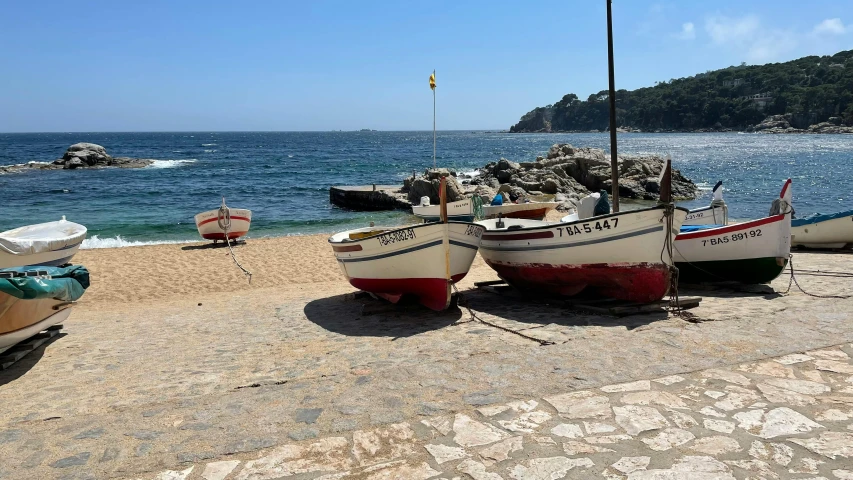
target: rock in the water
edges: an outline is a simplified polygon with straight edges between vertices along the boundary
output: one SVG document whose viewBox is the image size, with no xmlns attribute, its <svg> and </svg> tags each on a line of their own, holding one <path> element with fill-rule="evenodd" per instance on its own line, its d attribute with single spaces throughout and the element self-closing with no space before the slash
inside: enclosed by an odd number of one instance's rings
<svg viewBox="0 0 853 480">
<path fill-rule="evenodd" d="M 74 159 L 78 159 L 90 167 L 98 164 L 109 165 L 112 159 L 106 152 L 103 146 L 91 143 L 77 143 L 68 148 L 62 158 L 67 163 Z"/>
</svg>

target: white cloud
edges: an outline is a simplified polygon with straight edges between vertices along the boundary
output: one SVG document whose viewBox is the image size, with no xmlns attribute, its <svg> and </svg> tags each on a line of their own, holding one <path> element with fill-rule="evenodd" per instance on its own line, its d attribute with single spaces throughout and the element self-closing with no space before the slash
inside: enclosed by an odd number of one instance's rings
<svg viewBox="0 0 853 480">
<path fill-rule="evenodd" d="M 757 16 L 751 15 L 733 19 L 725 16 L 715 15 L 706 19 L 705 28 L 714 43 L 721 44 L 732 43 L 746 41 L 754 37 L 760 28 L 760 22 Z"/>
<path fill-rule="evenodd" d="M 830 19 L 826 19 L 814 27 L 813 34 L 820 34 L 843 35 L 848 30 L 843 23 L 840 18 L 834 18 Z"/>
<path fill-rule="evenodd" d="M 675 35 L 676 38 L 683 40 L 691 40 L 695 39 L 696 35 L 695 28 L 694 24 L 691 22 L 687 22 L 682 25 L 682 31 Z"/>
<path fill-rule="evenodd" d="M 746 15 L 742 17 L 734 18 L 718 15 L 714 15 L 707 18 L 705 24 L 705 29 L 713 44 L 732 50 L 739 54 L 744 55 L 744 59 L 752 63 L 762 63 L 776 60 L 795 49 L 798 45 L 800 36 L 790 31 L 766 28 L 761 23 L 760 19 L 755 15 Z"/>
</svg>

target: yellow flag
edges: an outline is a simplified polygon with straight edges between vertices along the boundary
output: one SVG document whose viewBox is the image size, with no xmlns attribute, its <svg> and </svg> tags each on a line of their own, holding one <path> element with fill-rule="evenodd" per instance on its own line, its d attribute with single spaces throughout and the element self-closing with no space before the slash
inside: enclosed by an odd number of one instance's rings
<svg viewBox="0 0 853 480">
<path fill-rule="evenodd" d="M 434 72 L 430 75 L 429 82 L 430 88 L 434 90 L 436 87 L 435 74 Z"/>
</svg>

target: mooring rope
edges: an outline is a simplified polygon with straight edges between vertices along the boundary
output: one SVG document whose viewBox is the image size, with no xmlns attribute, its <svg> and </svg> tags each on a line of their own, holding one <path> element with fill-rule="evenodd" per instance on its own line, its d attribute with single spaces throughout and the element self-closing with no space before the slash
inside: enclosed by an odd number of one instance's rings
<svg viewBox="0 0 853 480">
<path fill-rule="evenodd" d="M 478 322 L 497 329 L 507 332 L 538 343 L 542 346 L 554 345 L 555 342 L 544 340 L 529 336 L 514 330 L 489 322 L 478 317 L 473 310 L 468 304 L 467 300 L 457 288 L 454 282 L 450 284 L 457 295 L 457 305 L 460 305 L 468 311 L 472 321 Z"/>
<path fill-rule="evenodd" d="M 853 295 L 825 295 L 815 294 L 805 291 L 800 285 L 795 277 L 793 262 L 793 254 L 789 254 L 789 259 L 788 263 L 790 268 L 790 277 L 788 286 L 784 292 L 779 293 L 783 295 L 787 295 L 791 289 L 792 285 L 796 285 L 800 292 L 809 296 L 817 298 L 832 299 L 846 299 L 853 298 Z"/>
<path fill-rule="evenodd" d="M 217 221 L 219 227 L 223 230 L 226 243 L 233 261 L 243 272 L 248 278 L 249 285 L 250 283 L 251 285 L 252 273 L 243 267 L 236 258 L 230 243 L 229 233 L 231 226 L 231 221 L 230 208 L 225 203 L 224 196 L 218 212 Z"/>
</svg>

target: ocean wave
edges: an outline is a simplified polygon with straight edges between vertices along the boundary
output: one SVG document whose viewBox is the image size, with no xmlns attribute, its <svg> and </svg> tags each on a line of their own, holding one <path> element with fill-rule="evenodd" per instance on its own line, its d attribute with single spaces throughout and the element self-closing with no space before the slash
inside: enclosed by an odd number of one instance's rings
<svg viewBox="0 0 853 480">
<path fill-rule="evenodd" d="M 473 170 L 458 172 L 459 176 L 467 176 L 471 178 L 472 178 L 476 177 L 480 175 L 480 170 L 475 169 Z"/>
<path fill-rule="evenodd" d="M 206 147 L 212 146 L 216 146 L 218 144 L 214 143 L 209 143 L 205 144 L 201 144 L 201 146 Z"/>
<path fill-rule="evenodd" d="M 204 153 L 213 153 L 217 151 L 216 149 L 206 149 L 205 148 Z"/>
<path fill-rule="evenodd" d="M 129 247 L 164 244 L 174 244 L 189 243 L 195 240 L 165 240 L 143 241 L 132 241 L 123 239 L 120 235 L 109 238 L 101 238 L 97 235 L 93 235 L 82 242 L 81 249 L 93 249 L 112 248 Z"/>
<path fill-rule="evenodd" d="M 181 160 L 153 160 L 153 163 L 146 168 L 158 169 L 169 168 L 174 168 L 179 167 L 183 165 L 194 163 L 198 160 L 196 159 L 185 159 Z"/>
<path fill-rule="evenodd" d="M 696 187 L 701 191 L 712 191 L 713 189 L 713 185 L 709 183 L 705 182 L 698 182 L 700 183 L 696 183 Z"/>
</svg>

